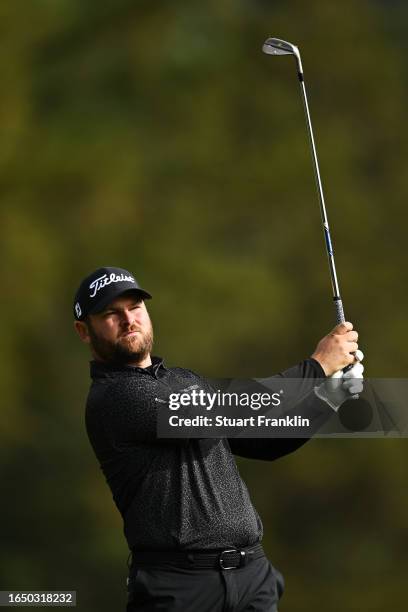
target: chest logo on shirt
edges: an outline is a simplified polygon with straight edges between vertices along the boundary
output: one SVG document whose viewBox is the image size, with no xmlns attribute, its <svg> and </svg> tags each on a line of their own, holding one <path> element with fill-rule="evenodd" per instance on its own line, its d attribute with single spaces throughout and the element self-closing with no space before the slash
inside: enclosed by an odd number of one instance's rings
<svg viewBox="0 0 408 612">
<path fill-rule="evenodd" d="M 193 384 L 186 388 L 180 390 L 178 393 L 188 393 L 189 391 L 193 391 L 199 389 L 201 385 L 197 384 Z M 168 404 L 170 399 L 170 395 L 167 399 L 163 399 L 161 398 L 155 397 L 155 402 L 164 404 Z"/>
</svg>

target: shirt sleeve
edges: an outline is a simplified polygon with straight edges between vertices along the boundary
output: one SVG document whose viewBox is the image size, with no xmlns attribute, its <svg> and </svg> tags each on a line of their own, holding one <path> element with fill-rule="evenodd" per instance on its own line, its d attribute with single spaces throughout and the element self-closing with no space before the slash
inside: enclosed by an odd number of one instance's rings
<svg viewBox="0 0 408 612">
<path fill-rule="evenodd" d="M 314 395 L 314 387 L 318 381 L 326 378 L 324 371 L 318 362 L 311 357 L 272 377 L 257 380 L 257 382 L 267 387 L 276 383 L 285 388 L 285 393 L 292 396 L 292 401 L 288 400 L 291 406 L 284 414 L 289 417 L 299 414 L 303 417 L 308 419 L 310 425 L 302 437 L 247 438 L 241 437 L 228 438 L 232 454 L 243 457 L 271 461 L 288 454 L 303 446 L 328 420 L 333 414 L 328 405 Z"/>
</svg>

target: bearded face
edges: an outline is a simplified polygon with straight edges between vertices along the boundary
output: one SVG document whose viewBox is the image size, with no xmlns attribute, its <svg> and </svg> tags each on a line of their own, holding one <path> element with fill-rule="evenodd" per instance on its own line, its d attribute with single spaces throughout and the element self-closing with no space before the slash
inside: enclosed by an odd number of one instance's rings
<svg viewBox="0 0 408 612">
<path fill-rule="evenodd" d="M 134 297 L 120 297 L 110 304 L 103 312 L 88 317 L 86 323 L 90 346 L 95 357 L 100 360 L 107 362 L 113 362 L 121 364 L 138 365 L 150 356 L 153 344 L 153 329 L 147 310 L 143 301 Z"/>
</svg>

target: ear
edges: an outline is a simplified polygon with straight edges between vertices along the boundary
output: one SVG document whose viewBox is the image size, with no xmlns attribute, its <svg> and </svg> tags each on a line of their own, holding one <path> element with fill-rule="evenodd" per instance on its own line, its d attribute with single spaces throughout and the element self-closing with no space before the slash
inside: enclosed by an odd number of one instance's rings
<svg viewBox="0 0 408 612">
<path fill-rule="evenodd" d="M 74 327 L 80 338 L 83 342 L 89 344 L 90 342 L 90 337 L 88 327 L 85 321 L 74 321 Z"/>
</svg>

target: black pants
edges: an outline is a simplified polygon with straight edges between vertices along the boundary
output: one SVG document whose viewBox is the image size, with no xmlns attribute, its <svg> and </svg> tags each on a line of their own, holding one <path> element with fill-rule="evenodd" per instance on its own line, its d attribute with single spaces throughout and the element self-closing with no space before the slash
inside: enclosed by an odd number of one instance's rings
<svg viewBox="0 0 408 612">
<path fill-rule="evenodd" d="M 128 583 L 128 596 L 127 612 L 277 612 L 277 603 L 283 592 L 284 584 L 283 577 L 265 557 L 253 561 L 246 566 L 229 570 L 182 568 L 167 565 L 137 568 L 131 565 Z"/>
</svg>

